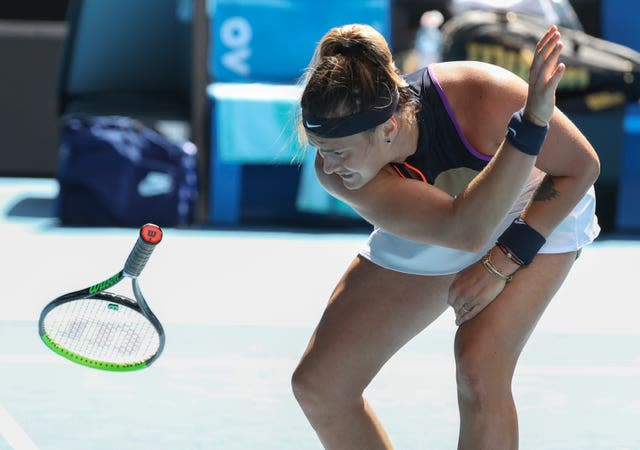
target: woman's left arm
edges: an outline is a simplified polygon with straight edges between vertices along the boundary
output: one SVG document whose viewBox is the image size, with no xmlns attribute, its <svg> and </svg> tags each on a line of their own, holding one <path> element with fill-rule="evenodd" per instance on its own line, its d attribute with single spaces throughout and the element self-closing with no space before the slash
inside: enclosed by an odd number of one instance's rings
<svg viewBox="0 0 640 450">
<path fill-rule="evenodd" d="M 560 222 L 567 216 L 596 180 L 600 172 L 600 164 L 596 152 L 588 141 L 571 121 L 560 111 L 556 108 L 550 124 L 549 130 L 545 143 L 535 165 L 546 174 L 543 180 L 522 215 L 523 219 L 533 228 L 545 237 L 549 236 Z"/>
<path fill-rule="evenodd" d="M 560 111 L 556 108 L 550 124 L 548 135 L 535 165 L 546 174 L 521 216 L 527 224 L 547 238 L 577 204 L 599 175 L 600 165 L 596 152 L 588 141 L 571 121 Z M 451 287 L 449 295 L 449 303 L 456 313 L 456 323 L 459 325 L 473 318 L 498 296 L 505 286 L 506 282 L 488 271 L 482 262 L 478 262 L 460 273 Z M 495 246 L 488 252 L 492 264 L 500 273 L 509 275 L 517 271 L 520 266 L 508 258 L 502 250 Z M 470 311 L 461 305 L 473 304 Z"/>
</svg>

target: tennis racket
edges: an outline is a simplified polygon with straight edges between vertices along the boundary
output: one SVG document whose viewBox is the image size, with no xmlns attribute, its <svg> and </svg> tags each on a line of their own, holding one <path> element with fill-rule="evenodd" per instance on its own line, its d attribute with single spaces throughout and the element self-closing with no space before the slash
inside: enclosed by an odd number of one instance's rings
<svg viewBox="0 0 640 450">
<path fill-rule="evenodd" d="M 44 343 L 56 353 L 74 362 L 93 368 L 114 371 L 130 371 L 146 368 L 159 357 L 164 347 L 165 339 L 163 327 L 149 307 L 141 291 L 138 278 L 157 244 L 162 240 L 162 229 L 154 224 L 146 224 L 140 228 L 139 236 L 121 271 L 106 280 L 81 290 L 65 294 L 51 301 L 42 311 L 39 320 L 39 334 Z M 121 282 L 125 277 L 132 280 L 133 299 L 105 291 Z"/>
</svg>

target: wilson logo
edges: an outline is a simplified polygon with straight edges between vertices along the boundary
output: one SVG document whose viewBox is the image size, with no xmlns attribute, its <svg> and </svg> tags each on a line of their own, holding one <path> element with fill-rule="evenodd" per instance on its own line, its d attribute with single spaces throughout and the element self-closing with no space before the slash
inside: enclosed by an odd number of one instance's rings
<svg viewBox="0 0 640 450">
<path fill-rule="evenodd" d="M 120 279 L 120 273 L 119 273 L 108 279 L 90 287 L 89 289 L 89 293 L 92 294 L 101 291 L 110 287 L 116 284 Z"/>
</svg>

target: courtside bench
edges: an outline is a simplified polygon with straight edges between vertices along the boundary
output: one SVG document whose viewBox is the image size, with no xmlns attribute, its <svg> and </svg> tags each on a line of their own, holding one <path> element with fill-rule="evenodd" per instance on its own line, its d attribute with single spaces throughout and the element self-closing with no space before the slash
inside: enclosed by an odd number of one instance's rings
<svg viewBox="0 0 640 450">
<path fill-rule="evenodd" d="M 355 218 L 355 213 L 346 205 L 334 199 L 323 190 L 316 179 L 313 168 L 314 148 L 302 146 L 298 141 L 296 126 L 296 110 L 301 90 L 298 85 L 283 85 L 260 83 L 213 83 L 208 88 L 207 93 L 211 109 L 211 143 L 209 204 L 209 218 L 211 223 L 219 225 L 236 225 L 246 220 L 269 221 L 294 221 L 298 215 L 307 213 L 341 216 Z"/>
</svg>

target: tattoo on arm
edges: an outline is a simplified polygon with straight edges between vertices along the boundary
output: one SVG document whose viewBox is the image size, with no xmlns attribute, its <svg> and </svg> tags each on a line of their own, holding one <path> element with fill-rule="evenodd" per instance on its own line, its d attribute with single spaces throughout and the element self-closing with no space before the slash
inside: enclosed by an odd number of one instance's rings
<svg viewBox="0 0 640 450">
<path fill-rule="evenodd" d="M 540 184 L 534 195 L 533 200 L 536 201 L 545 201 L 553 199 L 559 196 L 559 192 L 555 188 L 552 176 L 546 175 Z"/>
</svg>

